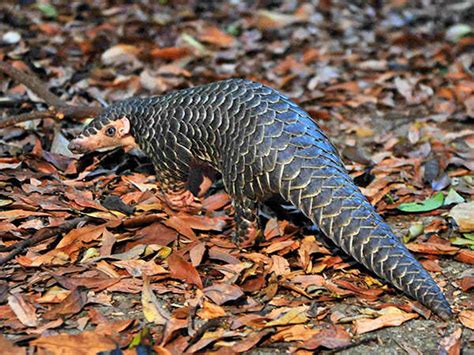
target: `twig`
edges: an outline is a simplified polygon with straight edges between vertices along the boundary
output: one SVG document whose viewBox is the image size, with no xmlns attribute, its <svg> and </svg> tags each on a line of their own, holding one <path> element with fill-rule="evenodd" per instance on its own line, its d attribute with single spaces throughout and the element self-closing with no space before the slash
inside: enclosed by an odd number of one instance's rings
<svg viewBox="0 0 474 355">
<path fill-rule="evenodd" d="M 34 111 L 34 112 L 22 114 L 15 116 L 11 116 L 0 120 L 0 129 L 8 127 L 16 124 L 19 123 L 33 120 L 38 119 L 53 118 L 55 115 L 55 113 L 51 111 Z"/>
<path fill-rule="evenodd" d="M 67 103 L 51 92 L 41 80 L 32 74 L 26 73 L 15 68 L 7 62 L 0 61 L 0 71 L 7 75 L 13 79 L 21 83 L 27 87 L 46 102 L 50 106 L 59 107 L 63 106 L 67 106 Z"/>
<path fill-rule="evenodd" d="M 44 228 L 36 232 L 32 237 L 4 248 L 0 251 L 6 252 L 10 251 L 12 252 L 0 259 L 0 266 L 8 262 L 22 252 L 27 248 L 31 246 L 39 243 L 54 236 L 68 231 L 76 227 L 79 223 L 88 221 L 92 219 L 91 217 L 81 217 L 66 221 L 60 226 L 53 228 Z"/>
<path fill-rule="evenodd" d="M 49 90 L 47 86 L 38 78 L 34 74 L 21 71 L 15 68 L 7 62 L 0 61 L 0 71 L 15 80 L 23 84 L 29 89 L 46 102 L 50 107 L 49 111 L 37 111 L 26 114 L 12 116 L 0 121 L 0 129 L 22 122 L 38 119 L 48 118 L 61 119 L 65 117 L 76 119 L 87 117 L 97 116 L 102 110 L 100 107 L 90 106 L 78 106 L 70 105 Z"/>
</svg>

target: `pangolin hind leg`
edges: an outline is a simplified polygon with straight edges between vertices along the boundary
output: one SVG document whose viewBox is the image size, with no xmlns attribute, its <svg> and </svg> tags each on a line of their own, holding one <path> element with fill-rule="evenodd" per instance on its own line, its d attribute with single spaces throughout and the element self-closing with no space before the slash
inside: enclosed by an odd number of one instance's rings
<svg viewBox="0 0 474 355">
<path fill-rule="evenodd" d="M 235 214 L 234 218 L 236 222 L 236 229 L 233 233 L 232 239 L 237 244 L 243 247 L 253 246 L 262 234 L 257 213 L 257 203 L 246 197 L 234 200 L 234 204 Z"/>
</svg>

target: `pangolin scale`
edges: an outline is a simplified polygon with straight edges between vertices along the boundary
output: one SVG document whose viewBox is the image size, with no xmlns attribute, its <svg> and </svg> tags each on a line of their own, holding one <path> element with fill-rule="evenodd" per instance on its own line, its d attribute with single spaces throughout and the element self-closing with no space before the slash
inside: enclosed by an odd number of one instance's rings
<svg viewBox="0 0 474 355">
<path fill-rule="evenodd" d="M 130 119 L 131 133 L 140 147 L 151 159 L 156 169 L 157 178 L 166 189 L 179 191 L 187 181 L 191 166 L 196 162 L 205 163 L 221 173 L 226 190 L 234 200 L 237 221 L 250 223 L 256 219 L 256 205 L 277 194 L 295 206 L 337 245 L 367 268 L 431 309 L 443 318 L 451 317 L 451 309 L 441 290 L 429 274 L 399 240 L 350 178 L 336 150 L 322 131 L 306 112 L 279 92 L 262 84 L 242 79 L 231 79 L 174 92 L 158 97 L 128 99 L 111 105 L 83 131 L 82 137 L 90 136 L 114 120 L 124 117 Z"/>
</svg>

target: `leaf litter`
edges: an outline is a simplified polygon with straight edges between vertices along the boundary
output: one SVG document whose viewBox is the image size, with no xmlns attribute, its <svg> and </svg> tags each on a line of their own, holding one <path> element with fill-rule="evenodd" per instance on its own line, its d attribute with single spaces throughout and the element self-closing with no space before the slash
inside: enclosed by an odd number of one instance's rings
<svg viewBox="0 0 474 355">
<path fill-rule="evenodd" d="M 243 77 L 269 84 L 295 100 L 317 120 L 346 158 L 347 168 L 378 211 L 384 215 L 443 288 L 458 317 L 430 349 L 428 343 L 409 344 L 421 351 L 442 350 L 453 354 L 472 345 L 474 248 L 471 221 L 474 186 L 474 146 L 472 62 L 468 53 L 474 42 L 462 2 L 443 11 L 432 12 L 439 4 L 431 3 L 418 7 L 405 1 L 347 6 L 339 1 L 302 4 L 293 0 L 270 6 L 246 3 L 181 2 L 175 5 L 165 2 L 107 6 L 101 2 L 69 6 L 58 4 L 2 5 L 0 60 L 39 76 L 52 91 L 73 104 L 96 105 L 137 95 L 154 95 L 229 77 Z M 361 345 L 363 336 L 411 323 L 411 319 L 425 317 L 430 312 L 372 276 L 368 272 L 289 216 L 270 215 L 260 247 L 250 250 L 240 249 L 230 241 L 233 209 L 228 195 L 218 183 L 202 201 L 201 211 L 176 213 L 161 203 L 151 164 L 144 156 L 109 153 L 76 157 L 66 151 L 67 142 L 81 130 L 81 122 L 67 118 L 59 122 L 51 119 L 21 123 L 0 130 L 0 258 L 3 262 L 0 280 L 0 324 L 3 330 L 2 347 L 16 352 L 89 353 L 143 345 L 161 353 L 228 351 L 240 352 L 277 347 L 299 353 L 325 349 L 350 349 Z M 3 116 L 8 117 L 48 108 L 38 96 L 19 81 L 4 79 L 0 85 Z M 10 259 L 4 259 L 22 242 L 34 239 Z"/>
</svg>

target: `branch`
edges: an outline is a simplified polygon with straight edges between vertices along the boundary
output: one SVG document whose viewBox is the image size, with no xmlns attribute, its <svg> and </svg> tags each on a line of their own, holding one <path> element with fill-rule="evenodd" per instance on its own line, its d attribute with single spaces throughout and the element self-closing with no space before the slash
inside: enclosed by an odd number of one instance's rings
<svg viewBox="0 0 474 355">
<path fill-rule="evenodd" d="M 4 257 L 0 258 L 0 266 L 8 262 L 24 251 L 28 247 L 35 245 L 45 240 L 57 235 L 61 235 L 62 233 L 67 232 L 76 227 L 79 223 L 88 221 L 92 219 L 91 217 L 81 217 L 66 221 L 60 226 L 53 228 L 44 228 L 38 231 L 30 238 L 26 239 L 7 247 L 3 247 L 0 251 L 5 252 L 12 251 Z"/>
<path fill-rule="evenodd" d="M 21 83 L 34 92 L 37 96 L 41 98 L 50 106 L 59 107 L 63 106 L 67 106 L 67 103 L 51 92 L 43 82 L 38 78 L 32 74 L 26 73 L 15 68 L 7 62 L 0 61 L 0 71 L 7 75 L 13 79 Z"/>
<path fill-rule="evenodd" d="M 0 120 L 0 129 L 1 129 L 14 125 L 18 123 L 29 121 L 37 119 L 52 118 L 55 116 L 55 113 L 51 111 L 36 111 L 34 112 L 22 114 L 15 116 L 11 116 L 4 119 Z"/>
<path fill-rule="evenodd" d="M 38 119 L 48 118 L 61 119 L 65 117 L 73 119 L 78 119 L 86 117 L 96 116 L 103 110 L 99 107 L 91 106 L 78 106 L 70 105 L 49 90 L 45 83 L 33 74 L 21 71 L 15 68 L 7 62 L 0 61 L 0 72 L 5 74 L 24 85 L 47 103 L 50 107 L 49 111 L 38 111 L 9 117 L 0 121 L 0 129 L 22 122 Z"/>
</svg>

